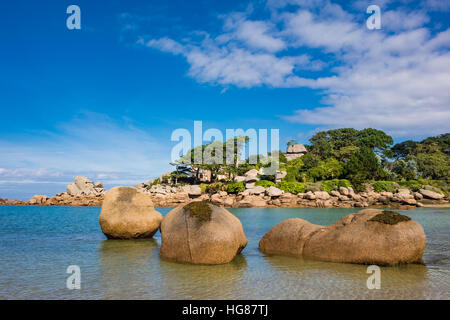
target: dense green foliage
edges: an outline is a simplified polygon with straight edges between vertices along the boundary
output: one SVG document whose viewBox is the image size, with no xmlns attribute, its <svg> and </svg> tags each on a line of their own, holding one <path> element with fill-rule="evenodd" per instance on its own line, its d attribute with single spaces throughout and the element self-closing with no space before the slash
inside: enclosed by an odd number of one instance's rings
<svg viewBox="0 0 450 320">
<path fill-rule="evenodd" d="M 423 187 L 421 186 L 428 183 L 424 182 L 426 183 L 422 183 L 416 180 L 411 180 L 407 181 L 399 181 L 398 184 L 400 187 L 409 189 L 413 191 L 418 191 Z"/>
<path fill-rule="evenodd" d="M 216 193 L 220 191 L 226 191 L 228 187 L 227 186 L 227 185 L 221 182 L 213 182 L 215 183 L 208 184 L 205 191 L 210 194 L 212 194 Z"/>
<path fill-rule="evenodd" d="M 267 188 L 271 186 L 275 186 L 275 183 L 271 181 L 265 180 L 258 180 L 260 181 L 256 181 L 255 186 L 263 186 L 261 187 Z"/>
<path fill-rule="evenodd" d="M 245 186 L 243 182 L 231 182 L 227 185 L 227 189 L 226 191 L 231 194 L 236 194 L 245 190 Z"/>
<path fill-rule="evenodd" d="M 172 182 L 188 179 L 192 182 L 199 183 L 199 170 L 209 170 L 211 174 L 210 184 L 200 185 L 202 191 L 212 193 L 224 190 L 230 193 L 238 193 L 245 190 L 245 184 L 233 182 L 235 176 L 239 176 L 252 169 L 262 170 L 257 186 L 269 187 L 275 185 L 275 176 L 264 169 L 276 164 L 280 171 L 286 171 L 284 178 L 277 186 L 284 191 L 294 193 L 323 190 L 330 192 L 342 186 L 347 187 L 351 186 L 357 191 L 364 190 L 367 182 L 373 183 L 376 191 L 394 191 L 401 186 L 416 191 L 428 184 L 448 195 L 450 180 L 450 133 L 428 138 L 418 142 L 409 140 L 393 145 L 393 138 L 382 131 L 370 128 L 359 130 L 347 128 L 319 132 L 310 138 L 310 145 L 305 146 L 308 151 L 304 156 L 288 161 L 282 151 L 274 151 L 266 156 L 252 155 L 245 161 L 239 158 L 238 151 L 249 142 L 249 137 L 240 137 L 229 140 L 225 143 L 215 141 L 207 145 L 196 147 L 174 164 L 177 169 L 168 176 Z M 198 153 L 208 156 L 202 164 L 196 164 L 192 161 Z M 226 153 L 226 145 L 231 146 L 236 154 L 230 155 Z M 288 146 L 296 144 L 296 140 L 289 140 Z M 224 160 L 220 163 L 215 163 L 215 160 Z"/>
<path fill-rule="evenodd" d="M 287 162 L 285 166 L 285 169 L 287 173 L 286 177 L 284 179 L 285 181 L 294 182 L 298 180 L 300 180 L 300 173 L 302 168 L 304 164 L 301 158 L 298 158 Z"/>
<path fill-rule="evenodd" d="M 393 139 L 382 131 L 370 128 L 358 131 L 358 130 L 351 128 L 345 128 L 341 129 L 337 129 L 319 132 L 310 139 L 311 145 L 311 151 L 324 159 L 331 157 L 337 158 L 339 160 L 343 160 L 343 158 L 348 157 L 348 153 L 352 150 L 355 151 L 361 147 L 365 147 L 369 148 L 382 157 L 388 157 L 392 154 L 390 147 L 393 143 Z"/>
<path fill-rule="evenodd" d="M 335 179 L 331 180 L 323 181 L 322 183 L 324 191 L 328 192 L 329 193 L 334 190 L 338 190 L 340 186 L 341 187 L 345 187 L 347 188 L 352 186 L 349 180 L 343 179 Z"/>
<path fill-rule="evenodd" d="M 296 182 L 292 182 L 282 181 L 275 186 L 278 188 L 286 192 L 294 194 L 302 193 L 306 191 L 306 188 L 304 184 L 302 183 Z"/>
<path fill-rule="evenodd" d="M 317 191 L 324 191 L 324 187 L 322 183 L 323 182 L 306 182 L 305 185 L 306 191 L 316 192 Z"/>
<path fill-rule="evenodd" d="M 386 164 L 385 169 L 391 174 L 390 178 L 398 180 L 413 180 L 418 178 L 434 180 L 443 180 L 449 182 L 450 178 L 450 133 L 446 133 L 435 137 L 430 137 L 419 142 L 408 140 L 395 145 L 392 149 L 395 160 Z"/>
<path fill-rule="evenodd" d="M 374 189 L 376 192 L 380 192 L 385 191 L 395 193 L 397 189 L 397 185 L 394 182 L 390 181 L 375 181 L 373 185 Z"/>
<path fill-rule="evenodd" d="M 344 168 L 342 164 L 336 159 L 332 157 L 324 160 L 320 160 L 316 167 L 310 168 L 307 172 L 307 177 L 310 177 L 314 181 L 318 181 L 330 179 L 333 179 L 342 175 Z"/>
</svg>

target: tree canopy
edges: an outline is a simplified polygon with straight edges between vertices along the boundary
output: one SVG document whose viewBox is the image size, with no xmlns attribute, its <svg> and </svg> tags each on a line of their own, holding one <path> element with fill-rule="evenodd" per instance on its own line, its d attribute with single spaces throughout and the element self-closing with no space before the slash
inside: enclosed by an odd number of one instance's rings
<svg viewBox="0 0 450 320">
<path fill-rule="evenodd" d="M 283 180 L 290 183 L 310 183 L 340 179 L 346 179 L 357 185 L 369 180 L 381 180 L 404 181 L 417 179 L 450 180 L 450 133 L 427 138 L 419 142 L 411 140 L 407 140 L 393 145 L 393 138 L 380 130 L 369 128 L 358 130 L 351 128 L 343 128 L 318 132 L 310 138 L 310 145 L 305 145 L 308 151 L 304 156 L 288 161 L 282 151 L 274 151 L 266 156 L 260 155 L 252 155 L 245 159 L 240 159 L 239 152 L 249 141 L 249 137 L 239 137 L 229 140 L 224 143 L 216 141 L 192 149 L 174 164 L 175 170 L 170 176 L 176 180 L 186 179 L 190 172 L 195 174 L 193 178 L 198 180 L 198 172 L 202 169 L 211 171 L 211 182 L 217 181 L 219 176 L 226 176 L 228 181 L 232 181 L 235 176 L 242 175 L 249 170 L 273 167 L 274 161 L 278 168 L 287 172 Z M 274 181 L 273 173 L 268 174 L 262 173 L 260 179 Z M 195 164 L 195 156 L 203 156 L 203 161 Z M 291 139 L 287 144 L 288 147 L 298 142 Z"/>
</svg>

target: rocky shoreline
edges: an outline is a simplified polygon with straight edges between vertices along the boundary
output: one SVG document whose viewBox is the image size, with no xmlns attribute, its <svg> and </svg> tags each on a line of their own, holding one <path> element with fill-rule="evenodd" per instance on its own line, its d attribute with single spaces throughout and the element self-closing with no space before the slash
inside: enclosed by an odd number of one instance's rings
<svg viewBox="0 0 450 320">
<path fill-rule="evenodd" d="M 217 206 L 232 208 L 250 208 L 254 207 L 285 208 L 350 208 L 385 207 L 410 209 L 416 207 L 450 207 L 450 199 L 448 187 L 425 180 L 403 180 L 399 182 L 389 181 L 368 181 L 358 184 L 355 189 L 350 181 L 345 179 L 335 179 L 319 181 L 315 179 L 303 180 L 309 182 L 300 182 L 288 174 L 289 170 L 307 154 L 307 148 L 300 144 L 291 144 L 284 155 L 287 161 L 279 170 L 267 172 L 265 167 L 246 169 L 228 175 L 214 174 L 210 169 L 179 167 L 173 172 L 168 172 L 153 180 L 136 184 L 133 189 L 147 197 L 156 207 L 176 207 L 195 200 L 199 201 L 206 200 Z M 74 206 L 102 206 L 106 190 L 101 182 L 94 182 L 83 176 L 77 176 L 66 188 L 66 192 L 59 193 L 52 197 L 37 194 L 27 201 L 0 199 L 0 205 Z"/>
<path fill-rule="evenodd" d="M 210 194 L 202 192 L 200 185 L 189 185 L 174 187 L 167 185 L 145 186 L 139 185 L 135 187 L 137 191 L 147 196 L 156 207 L 175 207 L 196 200 L 207 200 L 216 205 L 231 208 L 261 208 L 265 207 L 274 208 L 347 208 L 386 207 L 404 209 L 410 209 L 416 207 L 450 207 L 450 199 L 439 193 L 425 189 L 421 189 L 415 192 L 405 188 L 399 188 L 395 193 L 389 192 L 376 192 L 372 190 L 358 193 L 354 191 L 352 187 L 341 187 L 330 192 L 320 191 L 293 194 L 285 192 L 273 186 L 266 188 L 259 186 L 234 194 L 230 194 L 225 191 Z M 77 177 L 75 185 L 87 186 L 84 188 L 79 188 L 77 192 L 73 192 L 73 186 L 63 193 L 50 197 L 43 195 L 36 195 L 31 199 L 27 201 L 0 199 L 0 205 L 69 206 L 102 206 L 106 190 L 99 183 L 95 184 L 83 177 Z"/>
<path fill-rule="evenodd" d="M 101 230 L 108 239 L 125 240 L 152 238 L 159 231 L 161 236 L 160 259 L 185 264 L 215 265 L 229 263 L 244 250 L 249 242 L 240 219 L 224 208 L 216 205 L 207 200 L 200 201 L 201 196 L 190 202 L 172 209 L 164 217 L 154 208 L 153 203 L 146 194 L 131 187 L 115 187 L 106 192 L 99 219 Z M 389 210 L 365 209 L 356 213 L 352 213 L 343 217 L 331 225 L 316 225 L 299 218 L 290 218 L 279 223 L 266 233 L 259 242 L 258 248 L 262 253 L 307 258 L 312 260 L 347 263 L 386 265 L 395 265 L 409 263 L 423 263 L 422 259 L 426 244 L 426 236 L 422 226 L 408 216 Z"/>
</svg>

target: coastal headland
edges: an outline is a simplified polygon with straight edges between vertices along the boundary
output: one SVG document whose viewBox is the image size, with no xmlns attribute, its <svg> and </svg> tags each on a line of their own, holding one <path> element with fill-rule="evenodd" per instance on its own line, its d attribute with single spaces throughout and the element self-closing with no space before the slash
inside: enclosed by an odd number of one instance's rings
<svg viewBox="0 0 450 320">
<path fill-rule="evenodd" d="M 411 209 L 415 207 L 450 207 L 450 199 L 442 194 L 431 190 L 433 187 L 425 185 L 417 191 L 399 187 L 393 192 L 383 191 L 379 192 L 373 191 L 373 185 L 367 183 L 367 190 L 363 192 L 357 192 L 351 187 L 339 187 L 329 192 L 320 190 L 301 192 L 294 194 L 272 186 L 265 188 L 259 185 L 235 194 L 222 191 L 210 193 L 203 189 L 203 185 L 195 185 L 173 186 L 160 184 L 151 186 L 144 183 L 135 186 L 136 190 L 145 195 L 158 207 L 175 207 L 193 201 L 209 200 L 215 205 L 232 208 L 267 207 L 274 207 L 287 208 L 291 207 L 308 208 L 342 208 L 387 207 L 403 209 Z M 27 201 L 0 199 L 0 205 L 26 205 L 49 206 L 101 206 L 104 198 L 105 189 L 99 190 L 92 189 L 79 192 L 81 193 L 64 192 L 51 197 L 44 195 L 36 195 L 31 199 Z M 77 176 L 77 180 L 88 181 Z"/>
<path fill-rule="evenodd" d="M 344 128 L 319 132 L 310 139 L 310 145 L 299 144 L 294 140 L 289 141 L 285 151 L 276 150 L 264 155 L 249 155 L 241 158 L 240 150 L 252 140 L 245 135 L 224 142 L 216 141 L 188 150 L 178 159 L 170 163 L 175 169 L 154 179 L 134 185 L 136 191 L 146 196 L 157 207 L 175 207 L 189 202 L 206 200 L 216 205 L 229 208 L 266 207 L 364 208 L 369 207 L 411 208 L 428 206 L 435 207 L 450 207 L 450 133 L 444 134 L 417 142 L 409 140 L 394 145 L 392 138 L 381 130 Z M 0 205 L 81 206 L 102 206 L 106 190 L 101 182 L 94 182 L 83 176 L 77 176 L 74 181 L 68 184 L 65 191 L 52 196 L 36 195 L 27 201 L 0 199 Z M 195 162 L 197 155 L 203 155 L 203 162 Z M 233 157 L 229 157 L 230 145 Z"/>
</svg>

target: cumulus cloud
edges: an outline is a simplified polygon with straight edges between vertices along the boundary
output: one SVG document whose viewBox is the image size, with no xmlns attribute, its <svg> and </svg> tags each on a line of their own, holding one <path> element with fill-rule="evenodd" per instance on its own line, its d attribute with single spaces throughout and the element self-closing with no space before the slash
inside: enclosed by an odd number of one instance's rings
<svg viewBox="0 0 450 320">
<path fill-rule="evenodd" d="M 214 34 L 203 32 L 204 38 L 199 42 L 167 38 L 139 40 L 142 45 L 183 56 L 190 66 L 188 74 L 199 82 L 226 86 L 233 85 L 246 88 L 265 85 L 271 87 L 286 88 L 307 87 L 318 91 L 324 96 L 321 105 L 306 106 L 299 100 L 292 106 L 298 110 L 283 118 L 289 121 L 315 125 L 325 128 L 336 127 L 374 127 L 385 130 L 397 137 L 437 134 L 450 130 L 450 65 L 449 40 L 450 30 L 437 31 L 427 27 L 430 20 L 427 12 L 438 5 L 432 1 L 424 1 L 418 10 L 409 9 L 407 1 L 378 1 L 382 7 L 382 30 L 367 30 L 364 19 L 354 11 L 346 11 L 339 5 L 326 0 L 315 1 L 303 0 L 271 0 L 266 4 L 270 15 L 266 20 L 253 18 L 249 12 L 233 13 L 221 16 L 223 23 L 222 33 Z M 365 1 L 358 1 L 353 8 L 364 5 Z"/>
<path fill-rule="evenodd" d="M 190 65 L 189 75 L 195 78 L 200 82 L 205 83 L 214 83 L 224 85 L 235 85 L 241 87 L 250 87 L 263 85 L 269 85 L 275 87 L 283 86 L 287 77 L 293 74 L 295 68 L 301 66 L 305 68 L 317 68 L 321 64 L 314 64 L 307 55 L 277 57 L 268 52 L 254 52 L 246 48 L 242 48 L 232 44 L 222 46 L 218 44 L 218 41 L 209 38 L 204 39 L 200 45 L 196 46 L 188 44 L 182 44 L 167 38 L 153 39 L 143 43 L 148 47 L 156 48 L 162 51 L 183 55 Z M 223 42 L 223 37 L 219 41 Z M 141 39 L 139 43 L 144 42 Z"/>
<path fill-rule="evenodd" d="M 258 50 L 259 49 L 270 52 L 277 52 L 286 48 L 286 45 L 282 38 L 277 37 L 277 32 L 274 24 L 269 21 L 255 21 L 247 20 L 246 14 L 239 13 L 235 13 L 225 16 L 224 17 L 224 29 L 225 33 L 217 37 L 218 43 L 223 43 L 232 42 L 236 40 L 250 48 Z"/>
</svg>

